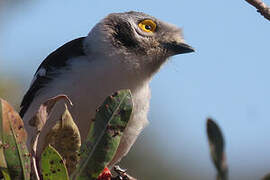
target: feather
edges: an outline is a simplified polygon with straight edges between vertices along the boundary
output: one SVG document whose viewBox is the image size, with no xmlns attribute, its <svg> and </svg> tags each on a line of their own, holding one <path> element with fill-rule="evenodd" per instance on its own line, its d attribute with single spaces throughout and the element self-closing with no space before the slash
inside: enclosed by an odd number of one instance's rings
<svg viewBox="0 0 270 180">
<path fill-rule="evenodd" d="M 37 70 L 35 74 L 29 89 L 25 95 L 22 101 L 21 105 L 20 116 L 23 117 L 25 113 L 31 104 L 34 98 L 36 97 L 39 90 L 46 86 L 52 79 L 52 77 L 56 77 L 57 75 L 57 70 L 64 68 L 68 68 L 67 63 L 67 61 L 71 58 L 75 57 L 84 56 L 85 55 L 83 47 L 83 42 L 85 38 L 81 36 L 81 38 L 76 39 L 69 42 L 65 44 L 50 54 L 41 64 Z"/>
</svg>

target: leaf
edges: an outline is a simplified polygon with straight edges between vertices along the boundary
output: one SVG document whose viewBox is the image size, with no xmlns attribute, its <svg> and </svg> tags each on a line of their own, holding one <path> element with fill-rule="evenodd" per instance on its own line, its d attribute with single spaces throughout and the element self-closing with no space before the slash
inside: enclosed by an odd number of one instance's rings
<svg viewBox="0 0 270 180">
<path fill-rule="evenodd" d="M 0 99 L 0 140 L 1 144 L 0 149 L 0 157 L 1 161 L 0 164 L 0 168 L 6 178 L 10 175 L 11 179 L 23 179 L 25 180 L 30 179 L 30 170 L 31 172 L 30 163 L 30 155 L 26 146 L 27 135 L 24 129 L 24 125 L 22 120 L 17 112 L 4 100 Z"/>
<path fill-rule="evenodd" d="M 63 161 L 63 160 L 60 155 L 53 147 L 49 145 L 49 146 L 46 147 L 41 156 L 41 160 L 42 172 L 43 180 L 68 180 L 68 173 Z"/>
<path fill-rule="evenodd" d="M 207 132 L 210 149 L 212 160 L 216 168 L 218 173 L 217 176 L 217 180 L 224 180 L 228 179 L 228 169 L 226 159 L 226 155 L 224 151 L 224 147 L 225 145 L 222 133 L 220 129 L 216 123 L 211 119 L 209 118 L 207 121 Z"/>
<path fill-rule="evenodd" d="M 270 173 L 269 173 L 265 175 L 262 179 L 263 180 L 270 180 Z"/>
<path fill-rule="evenodd" d="M 130 118 L 132 111 L 133 104 L 130 90 L 121 90 L 111 96 L 107 97 L 102 106 L 98 109 L 96 114 L 95 119 L 92 123 L 86 142 L 82 145 L 81 150 L 81 160 L 75 172 L 71 177 L 74 179 L 96 179 L 98 176 L 113 158 L 120 142 L 121 137 L 126 126 Z"/>
<path fill-rule="evenodd" d="M 48 144 L 52 145 L 60 154 L 64 160 L 64 161 L 70 175 L 74 171 L 76 167 L 76 166 L 79 161 L 79 152 L 81 144 L 81 140 L 79 130 L 65 104 L 65 110 L 60 121 L 57 122 L 47 135 L 45 141 L 45 145 Z"/>
<path fill-rule="evenodd" d="M 11 178 L 8 172 L 8 169 L 1 169 L 1 172 L 4 178 L 4 180 L 11 180 Z"/>
<path fill-rule="evenodd" d="M 48 116 L 56 103 L 60 100 L 64 99 L 72 105 L 72 103 L 70 99 L 65 95 L 59 95 L 57 96 L 56 96 L 47 100 L 47 101 L 40 105 L 39 109 L 35 115 L 30 121 L 29 124 L 37 128 L 37 131 L 41 131 L 41 130 L 46 122 L 48 117 Z"/>
<path fill-rule="evenodd" d="M 41 104 L 39 109 L 35 115 L 29 122 L 30 125 L 36 127 L 36 135 L 32 137 L 32 148 L 33 154 L 36 154 L 37 143 L 39 135 L 42 129 L 46 122 L 51 111 L 56 103 L 57 102 L 62 99 L 67 100 L 72 106 L 72 103 L 69 98 L 65 95 L 59 95 L 57 96 L 56 96 L 47 100 L 47 101 L 42 104 Z"/>
<path fill-rule="evenodd" d="M 70 99 L 65 95 L 59 95 L 57 96 L 56 96 L 47 100 L 47 101 L 42 104 L 41 104 L 39 109 L 33 118 L 29 121 L 29 125 L 36 127 L 36 131 L 34 136 L 31 139 L 31 145 L 32 163 L 32 170 L 36 179 L 39 180 L 39 174 L 38 170 L 37 165 L 38 164 L 36 154 L 37 150 L 37 146 L 40 133 L 48 118 L 55 104 L 60 100 L 64 99 L 72 105 L 72 103 Z"/>
</svg>

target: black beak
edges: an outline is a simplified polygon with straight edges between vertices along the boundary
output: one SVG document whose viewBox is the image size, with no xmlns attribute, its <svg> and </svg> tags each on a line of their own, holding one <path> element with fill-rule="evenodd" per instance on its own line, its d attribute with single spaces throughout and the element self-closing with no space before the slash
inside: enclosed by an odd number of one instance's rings
<svg viewBox="0 0 270 180">
<path fill-rule="evenodd" d="M 183 43 L 180 43 L 175 42 L 171 43 L 165 43 L 163 44 L 164 48 L 168 49 L 167 50 L 175 55 L 178 54 L 190 53 L 195 51 L 192 47 L 187 44 Z"/>
</svg>

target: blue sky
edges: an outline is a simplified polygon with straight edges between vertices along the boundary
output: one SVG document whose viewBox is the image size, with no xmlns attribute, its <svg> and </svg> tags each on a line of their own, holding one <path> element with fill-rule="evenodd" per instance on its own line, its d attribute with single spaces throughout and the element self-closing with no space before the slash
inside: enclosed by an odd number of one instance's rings
<svg viewBox="0 0 270 180">
<path fill-rule="evenodd" d="M 149 118 L 151 123 L 145 130 L 155 136 L 155 141 L 160 143 L 158 148 L 175 163 L 189 162 L 191 167 L 191 173 L 200 173 L 209 178 L 214 178 L 214 170 L 209 158 L 207 139 L 205 132 L 205 118 L 210 117 L 215 118 L 225 134 L 226 142 L 226 149 L 230 171 L 231 179 L 258 179 L 270 171 L 270 138 L 269 134 L 270 122 L 270 93 L 269 72 L 270 63 L 269 59 L 270 26 L 269 22 L 259 15 L 256 10 L 244 1 L 182 1 L 178 0 L 156 1 L 149 0 L 125 1 L 79 1 L 50 0 L 46 1 L 22 3 L 17 6 L 5 6 L 0 9 L 0 18 L 2 25 L 0 32 L 0 70 L 25 81 L 24 92 L 28 86 L 36 69 L 42 60 L 51 52 L 66 42 L 81 36 L 85 36 L 98 21 L 109 13 L 133 10 L 144 12 L 183 28 L 185 41 L 196 49 L 196 53 L 174 56 L 155 77 L 151 84 L 152 91 L 151 108 Z"/>
</svg>

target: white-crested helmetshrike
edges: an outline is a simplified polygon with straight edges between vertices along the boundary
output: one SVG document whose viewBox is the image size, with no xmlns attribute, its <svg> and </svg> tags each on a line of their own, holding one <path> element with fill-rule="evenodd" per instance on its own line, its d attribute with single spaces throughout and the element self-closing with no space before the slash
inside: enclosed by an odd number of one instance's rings
<svg viewBox="0 0 270 180">
<path fill-rule="evenodd" d="M 125 130 L 116 153 L 110 165 L 112 165 L 121 160 L 127 153 L 139 134 L 148 122 L 147 115 L 149 108 L 150 92 L 149 83 L 154 75 L 166 61 L 170 57 L 177 54 L 187 53 L 195 51 L 191 47 L 184 42 L 180 29 L 173 25 L 161 21 L 144 13 L 131 11 L 124 13 L 112 13 L 96 24 L 87 36 L 70 41 L 50 54 L 41 64 L 35 74 L 29 89 L 25 95 L 22 102 L 20 114 L 23 118 L 28 135 L 27 145 L 30 146 L 30 141 L 35 132 L 33 127 L 29 126 L 29 121 L 37 111 L 41 103 L 52 97 L 61 94 L 65 94 L 70 98 L 73 103 L 70 111 L 81 133 L 82 143 L 85 139 L 90 127 L 91 121 L 94 117 L 97 108 L 107 96 L 121 89 L 130 89 L 133 97 L 134 106 L 131 118 Z M 54 111 L 53 117 L 50 117 L 40 135 L 37 154 L 39 154 L 42 148 L 44 139 L 50 128 L 54 125 L 55 121 L 60 119 L 63 108 L 62 104 L 57 104 Z"/>
</svg>

